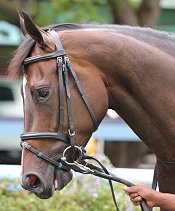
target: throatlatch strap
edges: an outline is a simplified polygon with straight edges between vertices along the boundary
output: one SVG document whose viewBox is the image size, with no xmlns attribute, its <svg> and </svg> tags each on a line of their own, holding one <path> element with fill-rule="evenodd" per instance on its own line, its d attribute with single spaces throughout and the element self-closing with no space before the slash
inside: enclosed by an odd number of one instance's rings
<svg viewBox="0 0 175 211">
<path fill-rule="evenodd" d="M 77 76 L 72 67 L 70 63 L 69 59 L 67 59 L 66 62 L 67 65 L 71 75 L 72 75 L 72 76 L 74 80 L 74 82 L 84 102 L 89 112 L 94 124 L 95 130 L 99 129 L 98 128 L 98 123 L 94 112 L 91 106 L 84 93 L 82 88 L 81 87 L 80 83 Z"/>
<path fill-rule="evenodd" d="M 80 85 L 80 83 L 70 63 L 69 59 L 64 58 L 66 59 L 65 64 L 68 68 L 68 69 L 70 72 L 74 80 L 74 84 L 75 83 L 78 90 L 88 110 L 94 123 L 95 130 L 97 130 L 98 126 L 98 123 L 93 110 L 89 102 L 85 96 L 85 95 Z M 57 50 L 62 51 L 66 53 L 63 47 L 58 35 L 54 30 L 49 30 L 51 31 L 48 31 L 52 36 L 55 42 L 55 43 Z"/>
</svg>

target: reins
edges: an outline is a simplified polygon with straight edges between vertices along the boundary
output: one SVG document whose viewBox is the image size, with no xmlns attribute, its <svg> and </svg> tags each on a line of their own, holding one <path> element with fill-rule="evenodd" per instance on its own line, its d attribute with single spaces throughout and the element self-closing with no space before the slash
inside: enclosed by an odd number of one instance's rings
<svg viewBox="0 0 175 211">
<path fill-rule="evenodd" d="M 72 169 L 77 172 L 84 174 L 91 174 L 98 177 L 103 178 L 108 180 L 111 189 L 112 195 L 114 202 L 117 211 L 119 210 L 115 197 L 112 181 L 119 182 L 128 186 L 134 185 L 128 181 L 109 173 L 107 169 L 96 159 L 93 157 L 86 155 L 83 147 L 76 144 L 75 139 L 75 132 L 73 123 L 72 119 L 71 106 L 71 97 L 69 83 L 69 76 L 71 76 L 81 97 L 82 98 L 94 124 L 95 131 L 98 127 L 98 123 L 93 110 L 82 89 L 79 81 L 77 76 L 72 67 L 64 49 L 61 43 L 60 39 L 58 35 L 55 31 L 51 30 L 52 31 L 48 31 L 53 38 L 56 46 L 56 50 L 55 52 L 42 55 L 32 56 L 25 59 L 23 63 L 25 72 L 25 66 L 36 62 L 56 58 L 57 62 L 57 66 L 59 85 L 59 123 L 57 132 L 29 132 L 21 134 L 21 147 L 26 149 L 40 158 L 44 160 L 57 168 L 65 171 L 69 171 Z M 49 139 L 60 140 L 68 144 L 68 146 L 63 152 L 63 153 L 58 155 L 59 157 L 58 161 L 53 160 L 47 156 L 42 152 L 27 143 L 28 140 Z M 65 88 L 66 100 L 66 105 L 68 120 L 68 129 L 67 134 L 62 133 L 64 121 L 64 108 L 65 110 L 64 101 L 64 90 Z M 73 148 L 79 153 L 75 161 L 68 161 L 68 156 Z M 144 198 L 141 202 L 141 207 L 142 211 L 150 211 Z M 93 160 L 98 163 L 99 167 L 91 164 L 86 161 L 88 160 Z"/>
<path fill-rule="evenodd" d="M 71 146 L 69 146 L 64 150 L 63 154 L 60 154 L 60 161 L 58 162 L 50 158 L 40 151 L 34 148 L 26 142 L 21 142 L 21 147 L 27 149 L 38 157 L 44 160 L 54 166 L 58 169 L 61 169 L 66 171 L 70 171 L 71 169 L 82 174 L 90 174 L 108 180 L 110 187 L 113 200 L 117 211 L 119 211 L 119 209 L 116 200 L 113 186 L 112 181 L 113 181 L 129 186 L 129 187 L 134 185 L 134 184 L 122 178 L 116 176 L 110 173 L 109 172 L 100 161 L 95 158 L 91 156 L 86 155 L 83 147 L 75 145 L 75 147 L 79 152 L 79 157 L 74 161 L 73 162 L 67 161 L 67 157 L 69 153 L 69 149 L 71 149 Z M 146 201 L 143 199 L 140 204 L 141 208 L 142 211 L 150 211 L 153 209 L 148 208 Z M 99 167 L 87 162 L 87 160 L 92 160 L 98 163 Z"/>
</svg>

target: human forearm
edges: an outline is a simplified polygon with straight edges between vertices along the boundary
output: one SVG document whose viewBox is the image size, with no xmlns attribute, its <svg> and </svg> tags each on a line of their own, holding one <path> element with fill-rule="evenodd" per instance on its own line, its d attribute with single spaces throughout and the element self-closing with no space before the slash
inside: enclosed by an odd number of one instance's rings
<svg viewBox="0 0 175 211">
<path fill-rule="evenodd" d="M 173 194 L 163 193 L 159 193 L 159 194 L 156 200 L 156 204 L 155 204 L 156 206 L 166 210 L 169 211 L 174 211 L 175 209 L 175 195 Z"/>
</svg>

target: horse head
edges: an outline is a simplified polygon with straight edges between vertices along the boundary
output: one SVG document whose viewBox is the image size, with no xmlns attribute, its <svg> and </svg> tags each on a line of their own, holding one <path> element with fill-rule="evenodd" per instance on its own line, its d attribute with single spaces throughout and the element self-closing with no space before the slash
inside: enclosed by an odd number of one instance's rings
<svg viewBox="0 0 175 211">
<path fill-rule="evenodd" d="M 22 31 L 26 38 L 33 42 L 33 46 L 23 62 L 23 79 L 22 92 L 24 112 L 24 132 L 21 136 L 22 140 L 21 144 L 23 148 L 22 153 L 22 184 L 24 188 L 34 193 L 41 198 L 48 198 L 52 196 L 55 190 L 60 190 L 66 186 L 72 179 L 72 173 L 70 169 L 62 168 L 57 168 L 54 164 L 59 162 L 64 150 L 69 146 L 80 145 L 84 147 L 86 145 L 92 134 L 105 115 L 108 107 L 108 96 L 102 77 L 95 68 L 93 63 L 86 61 L 85 55 L 81 55 L 83 51 L 78 52 L 78 46 L 72 53 L 71 48 L 71 43 L 69 40 L 69 45 L 66 45 L 67 39 L 64 39 L 64 31 L 50 32 L 42 29 L 37 26 L 25 12 L 20 12 L 20 22 Z M 68 156 L 69 161 L 76 159 L 77 151 L 75 147 Z M 45 155 L 46 159 L 42 159 Z"/>
</svg>

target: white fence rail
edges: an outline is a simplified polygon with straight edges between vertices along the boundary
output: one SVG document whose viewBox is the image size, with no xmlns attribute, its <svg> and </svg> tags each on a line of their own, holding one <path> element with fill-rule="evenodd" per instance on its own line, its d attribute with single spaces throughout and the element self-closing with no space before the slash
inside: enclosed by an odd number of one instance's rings
<svg viewBox="0 0 175 211">
<path fill-rule="evenodd" d="M 109 169 L 109 171 L 117 176 L 127 180 L 131 182 L 141 182 L 151 185 L 153 176 L 153 169 L 143 169 L 125 168 L 113 168 Z M 21 166 L 19 165 L 0 165 L 0 178 L 19 179 L 20 179 L 21 171 Z M 76 172 L 75 176 L 77 174 Z"/>
</svg>

